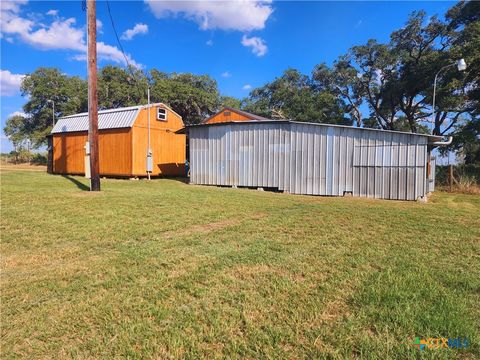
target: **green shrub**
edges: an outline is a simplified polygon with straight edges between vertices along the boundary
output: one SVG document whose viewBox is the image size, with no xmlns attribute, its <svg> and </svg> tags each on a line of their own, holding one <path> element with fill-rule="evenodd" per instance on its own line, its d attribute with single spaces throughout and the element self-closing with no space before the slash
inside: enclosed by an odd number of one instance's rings
<svg viewBox="0 0 480 360">
<path fill-rule="evenodd" d="M 17 151 L 14 150 L 7 154 L 2 154 L 2 162 L 4 163 L 23 164 L 28 163 L 36 165 L 47 165 L 47 152 L 41 153 L 34 153 L 25 149 L 21 149 Z"/>
<path fill-rule="evenodd" d="M 38 165 L 47 165 L 47 153 L 34 153 L 32 157 L 30 162 L 33 164 Z"/>
</svg>

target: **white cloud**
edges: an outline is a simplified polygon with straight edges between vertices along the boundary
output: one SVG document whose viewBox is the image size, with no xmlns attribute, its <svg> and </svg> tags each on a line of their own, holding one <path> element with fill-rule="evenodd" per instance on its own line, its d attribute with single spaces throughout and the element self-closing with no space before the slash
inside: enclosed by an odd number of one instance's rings
<svg viewBox="0 0 480 360">
<path fill-rule="evenodd" d="M 112 61 L 118 63 L 122 63 L 125 65 L 127 65 L 125 58 L 122 53 L 117 47 L 106 44 L 102 42 L 97 42 L 97 54 L 100 59 Z M 129 64 L 139 69 L 143 67 L 143 65 L 133 60 L 129 54 L 125 54 Z M 80 61 L 87 61 L 87 54 L 85 53 L 83 54 L 79 54 L 72 57 L 73 60 Z"/>
<path fill-rule="evenodd" d="M 72 57 L 77 60 L 86 60 L 87 47 L 85 37 L 85 29 L 81 27 L 76 27 L 76 18 L 57 18 L 50 24 L 37 24 L 33 21 L 19 15 L 21 3 L 16 3 L 6 5 L 2 1 L 0 30 L 3 35 L 7 34 L 11 36 L 15 36 L 34 47 L 43 50 L 69 50 L 81 53 Z M 97 49 L 99 59 L 112 61 L 118 63 L 126 64 L 125 58 L 122 53 L 117 47 L 98 42 Z M 126 56 L 130 64 L 136 67 L 141 67 L 142 65 L 136 62 L 127 54 Z M 97 21 L 97 26 L 100 30 L 103 26 L 100 21 Z"/>
<path fill-rule="evenodd" d="M 260 57 L 265 55 L 267 53 L 268 49 L 266 45 L 264 40 L 258 37 L 253 37 L 249 38 L 245 35 L 243 35 L 241 42 L 242 45 L 246 47 L 251 47 L 254 54 Z"/>
<path fill-rule="evenodd" d="M 232 76 L 231 73 L 230 73 L 227 71 L 224 72 L 220 75 L 225 78 L 228 78 Z"/>
<path fill-rule="evenodd" d="M 208 40 L 206 43 L 207 46 L 213 46 L 214 42 L 213 44 L 213 40 Z"/>
<path fill-rule="evenodd" d="M 58 14 L 58 10 L 57 10 L 51 9 L 53 10 L 49 10 L 46 14 L 52 16 L 57 16 Z"/>
<path fill-rule="evenodd" d="M 0 70 L 0 90 L 1 96 L 12 96 L 16 95 L 19 91 L 22 79 L 26 76 L 22 74 L 14 74 L 7 70 Z"/>
<path fill-rule="evenodd" d="M 34 25 L 33 21 L 19 17 L 18 13 L 20 9 L 20 3 L 15 3 L 5 1 L 0 3 L 1 4 L 0 11 L 0 16 L 1 20 L 0 25 L 0 33 L 5 34 L 19 34 L 28 33 Z"/>
<path fill-rule="evenodd" d="M 0 30 L 4 34 L 16 35 L 25 42 L 35 47 L 43 50 L 58 49 L 80 50 L 83 51 L 85 47 L 84 34 L 84 30 L 75 27 L 75 18 L 61 19 L 56 19 L 50 25 L 36 24 L 32 20 L 19 16 L 19 7 L 12 7 L 2 8 L 1 12 L 2 20 Z"/>
<path fill-rule="evenodd" d="M 8 118 L 15 116 L 29 117 L 28 116 L 28 115 L 22 111 L 15 111 L 11 113 L 8 116 Z"/>
<path fill-rule="evenodd" d="M 148 27 L 146 24 L 138 23 L 131 29 L 126 30 L 123 34 L 122 33 L 121 39 L 126 40 L 130 40 L 135 36 L 139 34 L 144 34 L 148 33 Z"/>
<path fill-rule="evenodd" d="M 246 84 L 241 88 L 244 90 L 249 90 L 253 87 L 249 84 Z"/>
<path fill-rule="evenodd" d="M 98 19 L 96 21 L 97 32 L 100 34 L 103 34 L 103 30 L 102 32 L 103 27 L 103 23 Z"/>
<path fill-rule="evenodd" d="M 75 26 L 76 21 L 74 18 L 55 20 L 50 26 L 41 28 L 31 32 L 31 28 L 27 31 L 18 33 L 23 40 L 33 46 L 42 50 L 63 49 L 75 50 L 80 51 L 84 51 L 86 47 L 84 39 L 84 33 L 83 29 L 77 28 Z"/>
<path fill-rule="evenodd" d="M 106 44 L 102 42 L 97 42 L 97 49 L 98 55 L 101 59 L 108 60 L 119 63 L 125 63 L 125 58 L 123 54 L 117 47 Z M 129 64 L 137 68 L 142 68 L 143 65 L 133 60 L 129 54 L 124 54 L 127 58 Z"/>
<path fill-rule="evenodd" d="M 115 46 L 109 45 L 102 42 L 97 42 L 97 55 L 100 60 L 106 60 L 125 65 L 130 65 L 139 69 L 143 68 L 143 64 L 139 63 L 132 59 L 131 55 L 126 52 L 124 57 L 123 53 Z M 74 56 L 73 59 L 80 61 L 87 61 L 87 54 L 85 53 L 80 55 Z"/>
<path fill-rule="evenodd" d="M 25 4 L 28 3 L 28 0 L 21 0 L 11 1 L 5 0 L 0 2 L 0 9 L 2 12 L 5 11 L 10 11 L 16 13 L 18 13 L 20 9 L 20 6 Z"/>
<path fill-rule="evenodd" d="M 271 1 L 255 0 L 206 1 L 167 1 L 145 0 L 153 13 L 158 18 L 163 18 L 171 16 L 181 16 L 196 22 L 202 30 L 214 29 L 231 30 L 247 31 L 263 29 L 267 20 L 273 12 Z"/>
</svg>

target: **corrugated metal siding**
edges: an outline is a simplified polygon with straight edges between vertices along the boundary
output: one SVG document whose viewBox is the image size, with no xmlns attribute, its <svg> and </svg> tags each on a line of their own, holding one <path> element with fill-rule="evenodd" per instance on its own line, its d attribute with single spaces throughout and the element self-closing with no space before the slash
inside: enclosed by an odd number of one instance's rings
<svg viewBox="0 0 480 360">
<path fill-rule="evenodd" d="M 433 156 L 431 156 L 430 159 L 430 172 L 428 180 L 427 192 L 434 192 L 435 190 L 435 185 L 436 165 L 436 158 Z"/>
<path fill-rule="evenodd" d="M 112 110 L 100 111 L 98 113 L 98 126 L 100 130 L 105 129 L 128 128 L 133 126 L 141 107 L 137 105 L 137 107 L 124 108 Z M 57 122 L 52 130 L 52 133 L 77 132 L 82 131 L 88 131 L 88 113 L 83 113 L 60 118 Z"/>
<path fill-rule="evenodd" d="M 295 194 L 341 196 L 350 191 L 354 196 L 389 199 L 414 200 L 426 194 L 426 181 L 427 137 L 410 134 L 321 125 L 283 122 L 270 123 L 233 123 L 216 126 L 200 126 L 190 128 L 190 146 L 191 182 L 197 184 L 276 188 Z"/>
</svg>

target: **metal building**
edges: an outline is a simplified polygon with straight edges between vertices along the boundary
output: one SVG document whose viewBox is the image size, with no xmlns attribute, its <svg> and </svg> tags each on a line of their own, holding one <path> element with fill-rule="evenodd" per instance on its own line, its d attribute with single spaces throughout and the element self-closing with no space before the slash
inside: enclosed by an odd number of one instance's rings
<svg viewBox="0 0 480 360">
<path fill-rule="evenodd" d="M 427 160 L 429 156 L 428 145 L 441 145 L 441 137 L 436 136 L 323 124 L 267 120 L 208 124 L 189 127 L 190 181 L 195 184 L 272 188 L 295 194 L 338 196 L 349 194 L 362 197 L 405 200 L 414 200 L 426 196 L 433 184 L 429 178 Z"/>
</svg>

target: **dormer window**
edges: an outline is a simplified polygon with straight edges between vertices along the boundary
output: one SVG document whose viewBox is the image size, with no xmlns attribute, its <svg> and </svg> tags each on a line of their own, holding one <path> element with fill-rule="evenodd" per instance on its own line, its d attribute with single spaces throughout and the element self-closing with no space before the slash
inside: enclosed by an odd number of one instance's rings
<svg viewBox="0 0 480 360">
<path fill-rule="evenodd" d="M 157 111 L 157 120 L 160 121 L 167 121 L 167 110 L 164 108 L 158 108 Z"/>
</svg>

